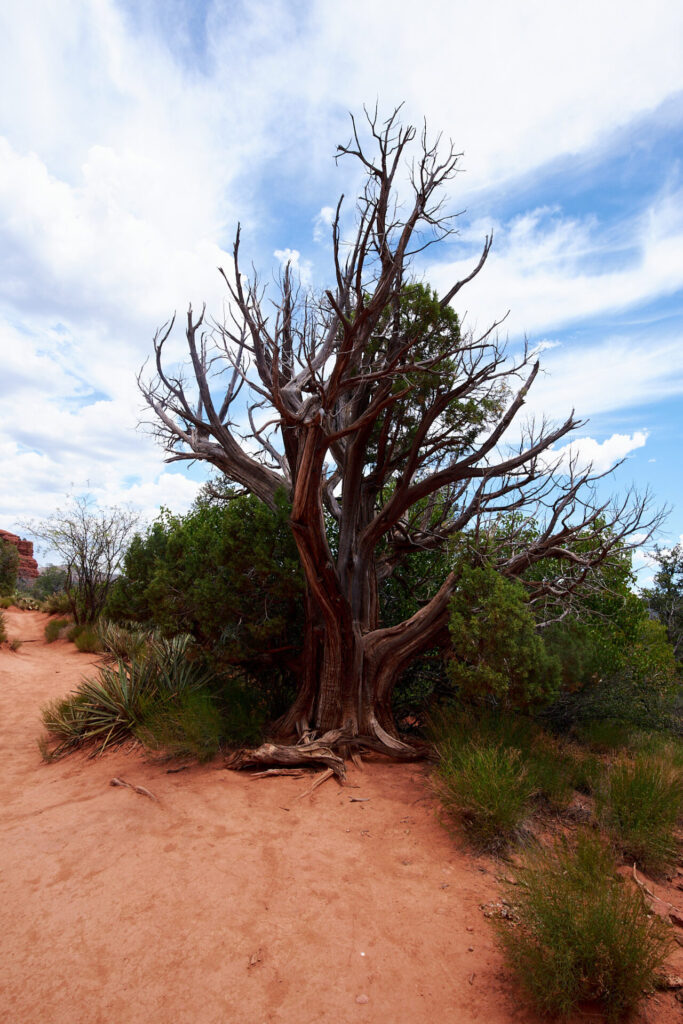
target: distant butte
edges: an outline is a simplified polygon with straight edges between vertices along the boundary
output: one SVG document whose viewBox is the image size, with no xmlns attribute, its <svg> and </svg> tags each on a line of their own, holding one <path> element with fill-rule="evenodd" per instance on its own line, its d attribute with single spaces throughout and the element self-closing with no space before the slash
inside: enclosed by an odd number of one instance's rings
<svg viewBox="0 0 683 1024">
<path fill-rule="evenodd" d="M 26 580 L 35 579 L 40 575 L 37 563 L 33 556 L 33 543 L 18 536 L 0 529 L 0 539 L 12 544 L 17 548 L 19 555 L 18 577 Z"/>
</svg>

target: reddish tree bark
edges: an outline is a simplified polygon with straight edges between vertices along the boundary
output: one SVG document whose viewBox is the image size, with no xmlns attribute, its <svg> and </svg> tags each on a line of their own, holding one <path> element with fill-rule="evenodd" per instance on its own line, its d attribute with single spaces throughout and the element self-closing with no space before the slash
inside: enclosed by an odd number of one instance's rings
<svg viewBox="0 0 683 1024">
<path fill-rule="evenodd" d="M 332 229 L 334 286 L 321 295 L 301 288 L 288 265 L 281 276 L 274 314 L 266 306 L 258 279 L 242 275 L 238 228 L 230 273 L 221 269 L 230 297 L 230 322 L 208 324 L 188 310 L 186 333 L 194 392 L 182 374 L 172 375 L 164 366 L 163 351 L 173 320 L 154 339 L 156 376 L 139 382 L 169 461 L 201 459 L 272 506 L 280 488 L 291 500 L 291 523 L 307 585 L 305 646 L 298 697 L 279 725 L 282 733 L 300 742 L 327 736 L 329 745 L 347 750 L 361 745 L 407 757 L 415 752 L 398 738 L 391 712 L 392 690 L 410 663 L 447 636 L 448 600 L 457 585 L 457 568 L 435 583 L 433 596 L 409 620 L 388 626 L 380 622 L 377 587 L 414 551 L 441 549 L 466 531 L 474 551 L 483 536 L 499 571 L 516 576 L 542 558 L 558 563 L 557 574 L 536 584 L 533 599 L 573 593 L 618 544 L 654 524 L 647 517 L 648 499 L 631 496 L 617 508 L 596 500 L 591 470 L 561 465 L 552 454 L 553 446 L 581 424 L 572 415 L 559 425 L 516 425 L 540 364 L 526 351 L 510 359 L 496 337 L 497 322 L 480 335 L 462 333 L 450 303 L 483 268 L 493 240 L 487 237 L 478 263 L 439 300 L 427 289 L 411 286 L 410 265 L 419 252 L 453 233 L 453 218 L 444 212 L 444 190 L 456 173 L 459 154 L 400 123 L 398 109 L 382 124 L 375 113 L 367 116 L 369 146 L 364 144 L 352 118 L 353 139 L 337 153 L 360 161 L 367 179 L 357 202 L 355 234 L 350 245 L 340 199 Z M 243 389 L 250 394 L 248 447 L 236 427 L 236 399 Z M 504 545 L 491 549 L 496 521 L 515 515 L 521 529 L 506 532 Z M 410 202 L 399 203 L 397 174 L 415 149 L 409 169 Z M 524 527 L 532 517 L 539 527 L 531 542 Z"/>
</svg>

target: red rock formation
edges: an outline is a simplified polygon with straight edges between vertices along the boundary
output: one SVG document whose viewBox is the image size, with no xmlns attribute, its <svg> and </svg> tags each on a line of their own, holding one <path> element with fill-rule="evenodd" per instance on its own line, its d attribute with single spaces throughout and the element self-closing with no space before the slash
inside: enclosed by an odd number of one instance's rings
<svg viewBox="0 0 683 1024">
<path fill-rule="evenodd" d="M 33 556 L 33 543 L 29 541 L 22 539 L 18 536 L 0 529 L 0 539 L 13 544 L 17 549 L 19 553 L 19 559 L 18 576 L 23 579 L 27 580 L 36 578 L 40 575 L 37 563 Z"/>
</svg>

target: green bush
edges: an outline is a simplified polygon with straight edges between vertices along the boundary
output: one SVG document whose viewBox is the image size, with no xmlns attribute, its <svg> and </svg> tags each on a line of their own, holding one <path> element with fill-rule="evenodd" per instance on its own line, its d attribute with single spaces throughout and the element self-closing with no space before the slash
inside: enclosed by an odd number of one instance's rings
<svg viewBox="0 0 683 1024">
<path fill-rule="evenodd" d="M 528 594 L 521 582 L 505 578 L 491 566 L 472 567 L 466 565 L 461 569 L 459 586 L 451 599 L 449 627 L 454 657 L 449 661 L 448 670 L 452 682 L 462 697 L 480 699 L 488 694 L 508 708 L 522 709 L 548 701 L 559 689 L 561 670 L 559 659 L 550 654 L 536 628 L 536 622 L 528 604 Z"/>
<path fill-rule="evenodd" d="M 71 604 L 68 596 L 64 591 L 60 591 L 49 595 L 42 601 L 41 609 L 49 614 L 66 614 L 71 612 Z"/>
<path fill-rule="evenodd" d="M 13 652 L 17 652 L 22 646 L 22 641 L 18 639 L 14 639 L 9 644 L 10 648 Z"/>
<path fill-rule="evenodd" d="M 0 643 L 5 643 L 8 639 L 6 627 L 5 617 L 0 610 Z"/>
<path fill-rule="evenodd" d="M 90 626 L 83 626 L 73 638 L 73 642 L 79 651 L 85 653 L 98 653 L 102 651 L 102 644 L 98 633 L 96 629 Z"/>
<path fill-rule="evenodd" d="M 58 639 L 63 629 L 70 624 L 69 623 L 68 619 L 58 618 L 56 619 L 51 619 L 46 625 L 44 631 L 45 638 L 48 643 L 51 643 Z"/>
<path fill-rule="evenodd" d="M 58 566 L 50 565 L 41 570 L 39 577 L 34 582 L 32 588 L 32 595 L 36 600 L 45 601 L 48 599 L 64 593 L 64 588 L 67 584 L 68 574 L 66 570 Z"/>
<path fill-rule="evenodd" d="M 8 596 L 0 597 L 0 609 L 7 609 L 11 607 L 13 603 L 12 597 Z"/>
<path fill-rule="evenodd" d="M 632 763 L 621 763 L 612 766 L 602 786 L 597 789 L 598 814 L 627 859 L 637 862 L 644 871 L 659 873 L 675 860 L 677 855 L 676 829 L 683 807 L 683 773 L 660 759 L 645 755 L 638 755 Z"/>
<path fill-rule="evenodd" d="M 582 835 L 573 851 L 564 843 L 551 852 L 538 852 L 519 873 L 518 884 L 506 894 L 513 908 L 514 924 L 501 920 L 497 931 L 508 963 L 540 1011 L 554 1015 L 567 1016 L 583 1002 L 595 1002 L 611 1021 L 630 1012 L 642 998 L 643 991 L 650 988 L 671 947 L 670 928 L 656 915 L 650 914 L 639 890 L 617 875 L 611 856 L 597 838 Z"/>
<path fill-rule="evenodd" d="M 8 595 L 12 594 L 16 587 L 19 564 L 19 554 L 16 546 L 0 537 L 0 595 Z"/>
<path fill-rule="evenodd" d="M 474 843 L 481 848 L 493 851 L 502 849 L 518 834 L 524 820 L 528 815 L 535 786 L 522 761 L 520 751 L 496 745 L 484 745 L 445 743 L 439 749 L 440 757 L 437 788 L 441 800 L 447 812 L 461 820 Z"/>
<path fill-rule="evenodd" d="M 74 693 L 45 707 L 42 718 L 49 737 L 40 744 L 47 761 L 78 746 L 89 744 L 99 753 L 111 744 L 132 737 L 138 738 L 152 750 L 172 756 L 193 756 L 205 761 L 215 754 L 222 743 L 239 745 L 258 742 L 262 735 L 263 713 L 255 703 L 253 694 L 240 679 L 226 679 L 218 686 L 200 660 L 190 660 L 194 652 L 191 638 L 183 635 L 170 640 L 151 634 L 139 655 L 100 666 L 97 677 L 82 681 Z"/>
<path fill-rule="evenodd" d="M 136 735 L 147 749 L 169 757 L 192 757 L 201 762 L 210 761 L 219 751 L 223 730 L 221 715 L 209 693 L 204 690 L 184 693 L 177 701 L 157 704 L 145 717 L 144 723 L 136 729 Z"/>
<path fill-rule="evenodd" d="M 535 797 L 553 811 L 562 810 L 572 799 L 575 786 L 576 756 L 573 750 L 547 733 L 532 719 L 526 716 L 500 712 L 478 712 L 453 710 L 432 718 L 431 731 L 439 751 L 447 751 L 451 760 L 461 756 L 463 750 L 471 747 L 492 746 L 515 753 L 520 759 Z"/>
</svg>

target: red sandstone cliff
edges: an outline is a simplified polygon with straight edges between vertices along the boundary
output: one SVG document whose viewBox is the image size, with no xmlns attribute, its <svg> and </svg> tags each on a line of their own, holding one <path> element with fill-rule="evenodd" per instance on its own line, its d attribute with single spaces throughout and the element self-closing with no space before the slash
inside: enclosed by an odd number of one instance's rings
<svg viewBox="0 0 683 1024">
<path fill-rule="evenodd" d="M 39 576 L 38 564 L 33 556 L 33 543 L 8 532 L 0 529 L 0 539 L 13 544 L 17 549 L 19 553 L 19 560 L 18 577 L 25 579 L 33 579 Z"/>
</svg>

